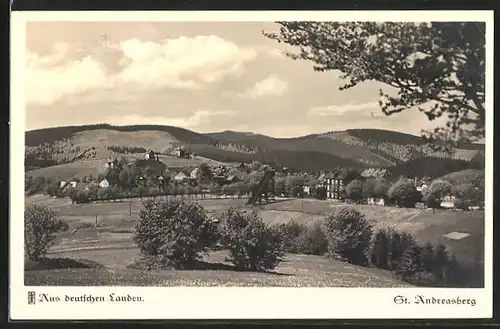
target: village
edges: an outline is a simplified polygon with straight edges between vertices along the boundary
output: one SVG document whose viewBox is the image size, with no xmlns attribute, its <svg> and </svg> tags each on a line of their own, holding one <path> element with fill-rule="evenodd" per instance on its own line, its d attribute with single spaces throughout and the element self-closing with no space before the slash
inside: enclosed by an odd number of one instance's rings
<svg viewBox="0 0 500 329">
<path fill-rule="evenodd" d="M 261 203 L 280 198 L 311 198 L 370 204 L 382 206 L 398 204 L 397 196 L 389 197 L 388 192 L 391 186 L 403 180 L 414 194 L 406 206 L 412 207 L 416 206 L 438 208 L 457 208 L 465 210 L 482 208 L 479 181 L 477 186 L 459 186 L 458 190 L 449 183 L 438 181 L 434 184 L 434 190 L 439 186 L 439 191 L 429 191 L 435 178 L 427 177 L 392 177 L 390 170 L 383 168 L 368 168 L 360 170 L 348 168 L 339 168 L 333 171 L 316 173 L 292 172 L 287 167 L 277 168 L 256 162 L 231 166 L 225 165 L 209 166 L 205 162 L 193 168 L 168 168 L 160 159 L 160 153 L 150 149 L 136 160 L 128 161 L 109 156 L 103 164 L 104 172 L 81 179 L 53 181 L 44 192 L 53 197 L 69 197 L 73 202 L 78 203 L 135 197 L 153 197 L 157 195 L 209 195 L 223 197 L 248 197 L 257 193 L 255 201 Z M 171 156 L 181 158 L 194 157 L 181 146 L 173 149 Z M 274 174 L 271 178 L 264 175 L 265 170 L 272 170 Z M 266 186 L 258 190 L 259 185 Z"/>
</svg>

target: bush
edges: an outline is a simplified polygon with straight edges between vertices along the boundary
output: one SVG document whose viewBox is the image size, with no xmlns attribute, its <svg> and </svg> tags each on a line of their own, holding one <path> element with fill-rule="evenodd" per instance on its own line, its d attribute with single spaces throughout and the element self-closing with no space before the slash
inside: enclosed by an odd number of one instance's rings
<svg viewBox="0 0 500 329">
<path fill-rule="evenodd" d="M 460 198 L 456 198 L 454 201 L 454 207 L 458 209 L 465 210 L 463 211 L 468 211 L 470 208 L 471 204 L 468 200 Z"/>
<path fill-rule="evenodd" d="M 327 191 L 325 187 L 321 186 L 319 187 L 315 187 L 313 190 L 313 194 L 314 198 L 321 200 L 325 200 L 327 197 Z"/>
<path fill-rule="evenodd" d="M 418 193 L 414 184 L 411 180 L 404 179 L 400 179 L 390 187 L 387 193 L 389 198 L 396 203 L 396 205 L 403 207 L 414 208 L 419 198 Z"/>
<path fill-rule="evenodd" d="M 245 213 L 237 210 L 229 209 L 220 216 L 219 231 L 222 245 L 230 251 L 230 256 L 227 260 L 232 262 L 238 270 L 253 270 L 260 271 L 273 269 L 282 261 L 284 253 L 284 244 L 283 237 L 277 226 L 268 226 L 255 212 Z"/>
<path fill-rule="evenodd" d="M 356 202 L 362 199 L 363 197 L 363 189 L 364 185 L 363 181 L 356 179 L 355 179 L 345 186 L 345 192 L 346 198 Z"/>
<path fill-rule="evenodd" d="M 328 242 L 321 227 L 321 222 L 317 221 L 311 225 L 300 224 L 294 221 L 289 222 L 279 226 L 284 239 L 284 250 L 289 253 L 300 254 L 323 255 L 326 253 L 328 246 Z"/>
<path fill-rule="evenodd" d="M 431 183 L 431 185 L 423 191 L 422 199 L 427 206 L 431 208 L 436 208 L 440 207 L 442 199 L 446 196 L 450 194 L 452 190 L 452 185 L 448 181 L 440 180 L 436 180 Z"/>
<path fill-rule="evenodd" d="M 186 202 L 173 199 L 156 199 L 143 202 L 143 208 L 140 212 L 133 239 L 140 249 L 142 255 L 146 258 L 153 259 L 159 266 L 173 266 L 177 268 L 192 268 L 204 252 L 215 243 L 215 224 L 208 218 L 204 209 L 197 203 Z"/>
<path fill-rule="evenodd" d="M 480 205 L 484 200 L 484 188 L 479 187 L 472 184 L 462 184 L 457 186 L 452 190 L 456 198 L 462 200 L 463 203 L 455 206 L 462 209 L 467 210 L 469 206 Z M 467 208 L 464 206 L 467 205 Z M 462 201 L 458 201 L 459 203 Z"/>
<path fill-rule="evenodd" d="M 389 269 L 389 262 L 391 242 L 390 240 L 391 236 L 390 237 L 390 232 L 382 229 L 378 231 L 374 238 L 371 250 L 370 260 L 371 264 L 372 264 L 378 268 L 385 269 Z"/>
<path fill-rule="evenodd" d="M 377 180 L 373 178 L 370 178 L 366 180 L 363 185 L 363 189 L 362 193 L 364 198 L 371 198 L 375 197 L 375 193 L 374 193 L 376 185 L 377 185 Z"/>
<path fill-rule="evenodd" d="M 367 257 L 373 232 L 372 227 L 362 214 L 357 210 L 352 207 L 343 207 L 339 207 L 326 218 L 325 223 L 325 232 L 328 242 L 328 252 L 331 257 L 338 257 L 351 263 L 357 265 L 367 265 Z"/>
<path fill-rule="evenodd" d="M 30 260 L 39 260 L 45 253 L 55 238 L 55 232 L 62 231 L 69 229 L 67 223 L 57 218 L 55 212 L 44 205 L 33 204 L 25 207 L 24 224 L 24 236 L 25 252 Z"/>
<path fill-rule="evenodd" d="M 382 198 L 386 199 L 389 187 L 389 184 L 385 178 L 377 178 L 376 181 L 373 191 L 373 196 L 377 198 Z"/>
</svg>

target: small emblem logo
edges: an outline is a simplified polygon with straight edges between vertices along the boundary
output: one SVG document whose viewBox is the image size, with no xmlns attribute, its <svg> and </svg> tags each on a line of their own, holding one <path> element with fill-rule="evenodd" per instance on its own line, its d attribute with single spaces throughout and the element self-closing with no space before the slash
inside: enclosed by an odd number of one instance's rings
<svg viewBox="0 0 500 329">
<path fill-rule="evenodd" d="M 28 305 L 32 305 L 36 303 L 36 295 L 34 291 L 29 291 L 28 294 Z"/>
</svg>

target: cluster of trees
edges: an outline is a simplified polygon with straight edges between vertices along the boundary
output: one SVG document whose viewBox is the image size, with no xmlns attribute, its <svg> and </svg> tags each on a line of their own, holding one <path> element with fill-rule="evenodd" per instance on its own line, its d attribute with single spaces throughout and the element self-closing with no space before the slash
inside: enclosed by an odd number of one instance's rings
<svg viewBox="0 0 500 329">
<path fill-rule="evenodd" d="M 195 202 L 175 199 L 155 199 L 144 201 L 134 232 L 133 240 L 139 247 L 145 269 L 172 267 L 179 269 L 195 269 L 206 252 L 223 248 L 229 250 L 229 259 L 235 270 L 265 271 L 275 269 L 284 258 L 285 253 L 295 253 L 321 255 L 361 266 L 369 266 L 389 270 L 402 279 L 417 285 L 466 287 L 483 285 L 483 273 L 480 264 L 467 265 L 459 263 L 454 255 L 450 255 L 444 245 L 421 244 L 408 233 L 401 233 L 391 229 L 382 229 L 375 232 L 367 219 L 356 209 L 348 206 L 338 207 L 321 221 L 308 225 L 291 222 L 284 224 L 268 224 L 255 212 L 230 209 L 216 217 L 210 217 L 201 205 Z M 34 261 L 42 258 L 55 238 L 55 233 L 69 229 L 67 223 L 58 219 L 54 211 L 43 205 L 36 204 L 25 207 L 25 255 Z"/>
<path fill-rule="evenodd" d="M 266 271 L 274 269 L 283 260 L 285 253 L 296 253 L 322 255 L 362 266 L 370 266 L 392 271 L 397 277 L 415 284 L 427 286 L 456 286 L 481 285 L 482 273 L 477 272 L 477 282 L 472 282 L 464 273 L 470 274 L 471 268 L 458 262 L 446 249 L 443 245 L 434 246 L 429 243 L 422 245 L 408 233 L 401 233 L 391 229 L 374 232 L 373 228 L 361 213 L 352 207 L 340 207 L 326 217 L 323 222 L 317 222 L 307 225 L 294 222 L 272 225 L 267 223 L 255 212 L 230 209 L 215 218 L 208 217 L 204 209 L 198 203 L 175 200 L 149 200 L 144 202 L 144 206 L 135 230 L 134 240 L 139 247 L 148 269 L 170 266 L 181 269 L 194 268 L 207 251 L 223 248 L 229 251 L 229 260 L 236 270 Z M 175 229 L 176 235 L 170 234 Z"/>
<path fill-rule="evenodd" d="M 145 153 L 147 150 L 143 147 L 123 146 L 119 146 L 113 145 L 106 148 L 109 150 L 118 153 L 122 153 L 126 154 L 127 153 Z"/>
<path fill-rule="evenodd" d="M 456 207 L 467 211 L 472 206 L 481 206 L 484 202 L 484 179 L 478 178 L 470 183 L 462 184 L 455 186 L 445 180 L 438 179 L 431 182 L 428 186 L 423 188 L 422 191 L 418 191 L 413 180 L 402 177 L 397 181 L 392 183 L 384 178 L 380 178 L 376 179 L 372 178 L 364 180 L 355 179 L 345 186 L 344 193 L 344 197 L 349 200 L 356 202 L 370 198 L 383 199 L 385 204 L 393 204 L 401 207 L 414 208 L 417 203 L 421 202 L 429 208 L 439 208 L 445 197 L 453 195 L 456 196 L 454 202 Z"/>
<path fill-rule="evenodd" d="M 291 253 L 322 255 L 361 266 L 375 267 L 390 271 L 397 277 L 414 284 L 425 286 L 482 286 L 483 274 L 481 264 L 463 264 L 458 262 L 453 254 L 449 253 L 444 245 L 421 244 L 410 234 L 406 232 L 399 232 L 393 229 L 382 229 L 375 231 L 369 222 L 358 210 L 348 206 L 344 206 L 327 215 L 323 222 L 318 221 L 308 225 L 291 222 L 280 225 L 280 229 L 285 237 L 285 251 Z"/>
<path fill-rule="evenodd" d="M 484 165 L 479 158 L 475 161 L 470 161 L 453 159 L 430 157 L 421 157 L 400 164 L 390 168 L 393 175 L 397 177 L 401 175 L 409 177 L 422 177 L 426 176 L 433 177 L 440 177 L 452 172 L 473 169 L 482 170 L 484 169 Z"/>
</svg>

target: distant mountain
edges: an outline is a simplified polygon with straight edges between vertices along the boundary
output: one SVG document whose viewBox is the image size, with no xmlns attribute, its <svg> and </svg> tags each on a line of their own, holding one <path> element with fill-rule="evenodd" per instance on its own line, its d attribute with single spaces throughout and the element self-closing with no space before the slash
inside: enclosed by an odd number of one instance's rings
<svg viewBox="0 0 500 329">
<path fill-rule="evenodd" d="M 226 131 L 211 133 L 199 133 L 180 127 L 153 125 L 112 126 L 108 124 L 59 127 L 27 131 L 25 135 L 26 151 L 25 161 L 26 166 L 43 167 L 86 159 L 94 159 L 117 155 L 117 150 L 137 150 L 152 149 L 157 152 L 164 153 L 176 146 L 182 146 L 200 156 L 223 162 L 246 162 L 257 161 L 290 167 L 299 170 L 315 171 L 326 170 L 338 167 L 391 167 L 404 168 L 405 163 L 423 158 L 454 160 L 462 160 L 466 164 L 473 160 L 478 162 L 484 155 L 484 145 L 466 144 L 452 154 L 436 152 L 427 146 L 421 137 L 387 130 L 369 129 L 350 129 L 343 131 L 307 135 L 293 138 L 278 138 L 247 132 Z M 459 165 L 456 170 L 469 169 Z"/>
</svg>

